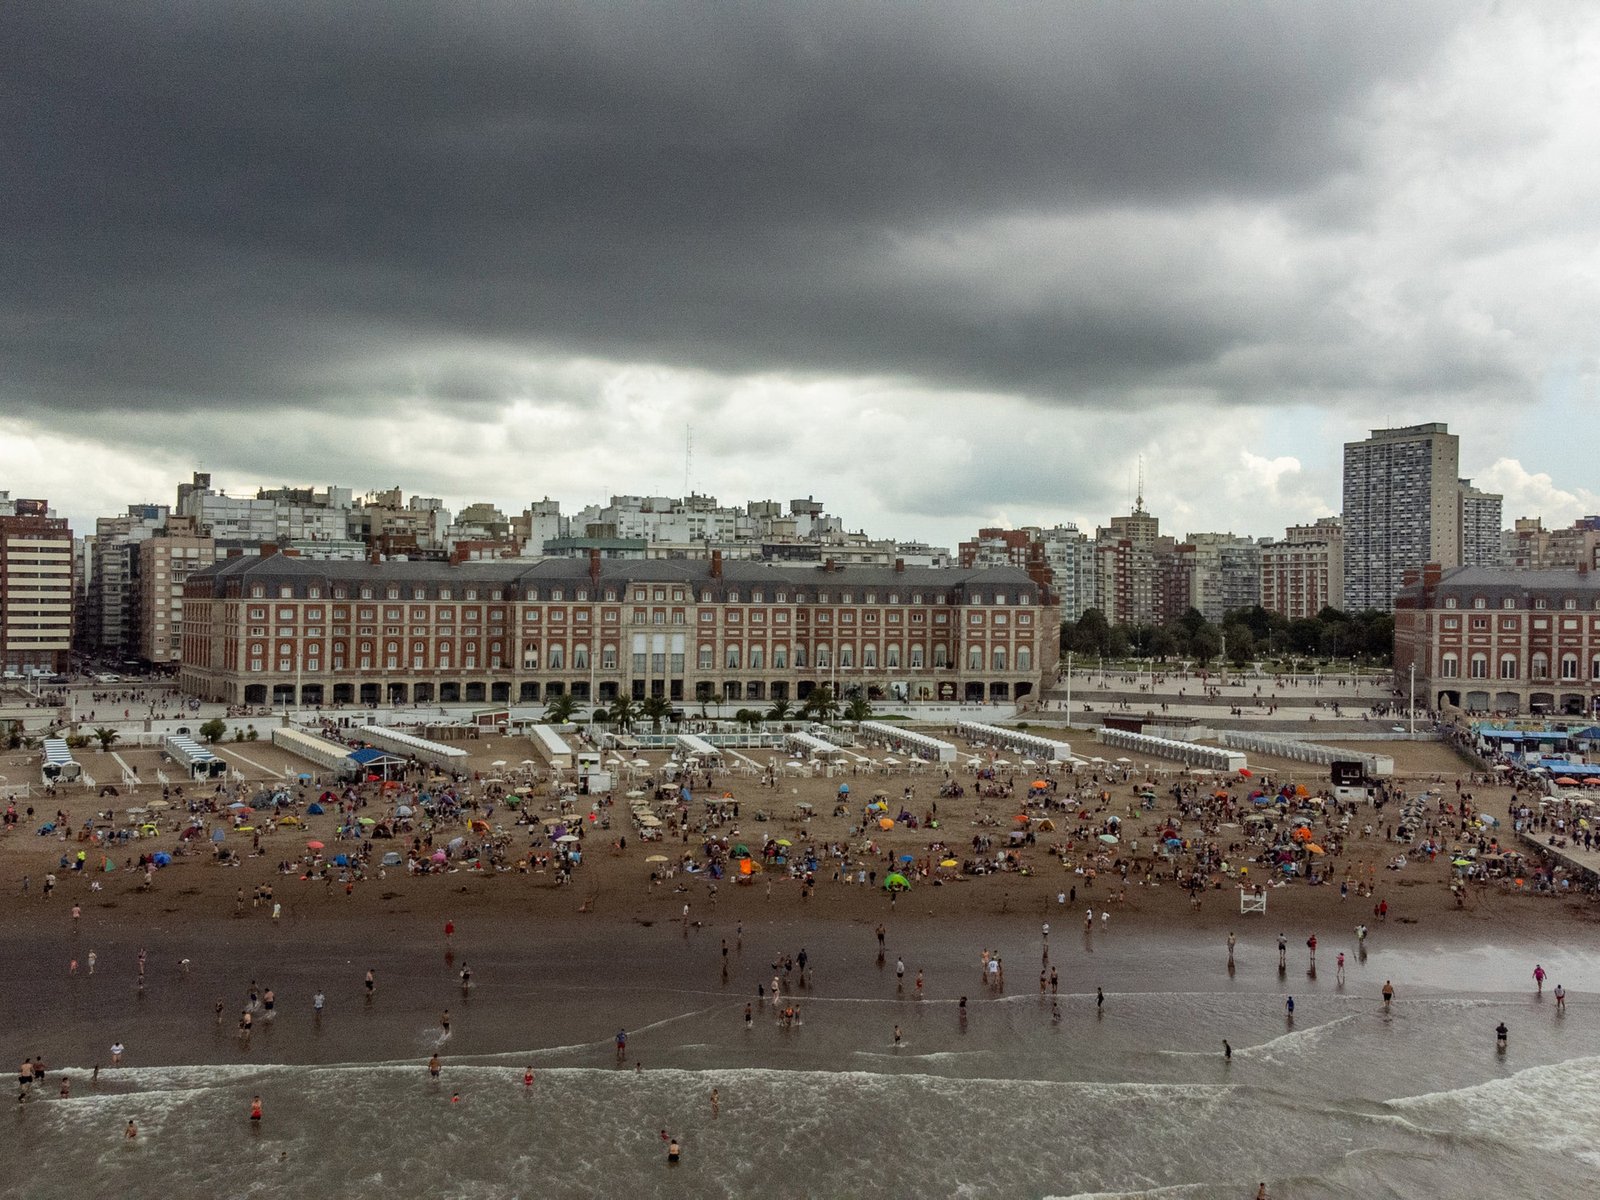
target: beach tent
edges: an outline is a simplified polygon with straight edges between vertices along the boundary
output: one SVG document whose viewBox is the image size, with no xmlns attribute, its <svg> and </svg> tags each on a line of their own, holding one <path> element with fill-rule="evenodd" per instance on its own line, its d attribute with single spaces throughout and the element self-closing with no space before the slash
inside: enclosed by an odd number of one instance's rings
<svg viewBox="0 0 1600 1200">
<path fill-rule="evenodd" d="M 893 872 L 886 876 L 884 883 L 885 890 L 902 889 L 908 889 L 912 886 L 906 876 L 898 872 Z"/>
<path fill-rule="evenodd" d="M 320 803 L 312 802 L 306 810 L 308 815 L 322 815 L 326 812 Z"/>
</svg>

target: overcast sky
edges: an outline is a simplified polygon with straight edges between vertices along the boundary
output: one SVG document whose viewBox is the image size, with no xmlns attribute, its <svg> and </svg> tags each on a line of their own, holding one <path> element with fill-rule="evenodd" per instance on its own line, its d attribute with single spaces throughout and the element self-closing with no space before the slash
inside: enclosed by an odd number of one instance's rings
<svg viewBox="0 0 1600 1200">
<path fill-rule="evenodd" d="M 1600 5 L 1459 3 L 717 4 L 86 2 L 22 0 L 1 7 L 0 489 L 48 497 L 81 528 L 133 501 L 172 501 L 175 483 L 201 468 L 231 490 L 281 484 L 385 486 L 515 509 L 548 494 L 569 511 L 613 493 L 681 494 L 686 484 L 730 503 L 815 494 L 854 529 L 952 544 L 981 525 L 1101 521 L 1128 508 L 1142 454 L 1147 505 L 1172 533 L 1222 529 L 1262 536 L 1339 509 L 1341 444 L 1377 426 L 1443 419 L 1462 436 L 1462 471 L 1506 496 L 1506 514 L 1561 524 L 1600 508 L 1596 370 L 1600 267 Z"/>
</svg>

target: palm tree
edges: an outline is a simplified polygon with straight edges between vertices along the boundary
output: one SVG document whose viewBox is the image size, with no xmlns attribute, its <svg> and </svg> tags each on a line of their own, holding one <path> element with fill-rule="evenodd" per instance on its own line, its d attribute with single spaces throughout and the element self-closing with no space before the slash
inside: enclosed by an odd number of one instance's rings
<svg viewBox="0 0 1600 1200">
<path fill-rule="evenodd" d="M 117 730 L 105 727 L 97 727 L 93 732 L 95 737 L 100 741 L 102 752 L 107 752 L 113 744 L 119 739 L 120 735 Z"/>
<path fill-rule="evenodd" d="M 786 699 L 776 699 L 769 708 L 766 715 L 766 720 L 780 722 L 788 719 L 792 711 L 790 701 Z"/>
<path fill-rule="evenodd" d="M 829 685 L 823 684 L 812 691 L 802 704 L 801 713 L 825 721 L 837 715 L 840 706 Z"/>
<path fill-rule="evenodd" d="M 639 712 L 641 716 L 651 721 L 652 731 L 657 733 L 661 731 L 662 722 L 671 715 L 672 710 L 670 701 L 662 696 L 651 696 L 642 702 Z"/>
<path fill-rule="evenodd" d="M 619 731 L 626 731 L 631 728 L 638 714 L 631 697 L 620 694 L 612 701 L 606 713 L 606 717 Z"/>
<path fill-rule="evenodd" d="M 849 721 L 856 722 L 870 720 L 873 714 L 871 703 L 863 696 L 857 695 L 849 700 L 844 709 L 844 718 Z"/>
<path fill-rule="evenodd" d="M 548 697 L 545 708 L 544 716 L 547 723 L 561 725 L 569 723 L 577 707 L 577 700 L 569 693 L 559 693 Z"/>
</svg>

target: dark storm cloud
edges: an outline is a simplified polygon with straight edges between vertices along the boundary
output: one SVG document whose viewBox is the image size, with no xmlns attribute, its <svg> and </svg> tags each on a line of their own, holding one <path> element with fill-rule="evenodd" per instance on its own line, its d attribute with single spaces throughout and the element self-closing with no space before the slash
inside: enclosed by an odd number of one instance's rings
<svg viewBox="0 0 1600 1200">
<path fill-rule="evenodd" d="M 1419 5 L 804 5 L 770 6 L 127 3 L 11 6 L 0 19 L 10 58 L 4 83 L 7 269 L 0 277 L 5 409 L 36 401 L 65 413 L 125 404 L 182 409 L 268 402 L 365 408 L 419 395 L 473 406 L 540 384 L 460 361 L 482 346 L 546 356 L 589 354 L 734 371 L 857 372 L 1068 397 L 1203 365 L 1260 333 L 1272 314 L 1194 304 L 1159 265 L 1122 281 L 1102 261 L 1007 292 L 1008 254 L 1028 254 L 1025 231 L 963 239 L 995 222 L 1293 197 L 1354 164 L 1349 115 L 1375 87 L 1416 70 L 1447 32 L 1437 10 Z M 458 359 L 415 372 L 390 366 L 418 351 L 457 348 Z M 948 237 L 948 253 L 931 276 L 916 261 Z"/>
</svg>

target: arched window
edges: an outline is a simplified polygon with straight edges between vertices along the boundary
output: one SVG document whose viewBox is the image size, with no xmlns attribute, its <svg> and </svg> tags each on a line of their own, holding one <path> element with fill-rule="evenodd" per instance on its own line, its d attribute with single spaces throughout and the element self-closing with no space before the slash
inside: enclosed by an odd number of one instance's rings
<svg viewBox="0 0 1600 1200">
<path fill-rule="evenodd" d="M 1488 670 L 1487 655 L 1480 653 L 1472 654 L 1470 662 L 1470 677 L 1474 679 L 1488 679 Z"/>
<path fill-rule="evenodd" d="M 1536 652 L 1532 657 L 1530 675 L 1534 680 L 1544 680 L 1549 678 L 1549 663 L 1548 656 L 1543 652 Z"/>
<path fill-rule="evenodd" d="M 1561 679 L 1566 680 L 1575 680 L 1579 678 L 1578 659 L 1575 654 L 1564 654 L 1561 661 Z"/>
<path fill-rule="evenodd" d="M 925 647 L 919 643 L 910 647 L 910 659 L 909 664 L 912 669 L 919 669 L 923 668 L 925 660 Z"/>
<path fill-rule="evenodd" d="M 842 669 L 854 667 L 854 647 L 848 643 L 839 647 L 839 667 Z"/>
<path fill-rule="evenodd" d="M 1455 653 L 1447 653 L 1442 656 L 1440 671 L 1441 677 L 1448 678 L 1455 678 L 1459 676 L 1459 659 Z"/>
<path fill-rule="evenodd" d="M 1019 671 L 1028 671 L 1032 669 L 1031 656 L 1031 648 L 1026 646 L 1021 646 L 1017 648 L 1016 657 L 1016 669 Z"/>
<path fill-rule="evenodd" d="M 1005 647 L 996 646 L 992 652 L 992 669 L 996 671 L 1006 671 L 1008 658 L 1007 651 Z"/>
<path fill-rule="evenodd" d="M 1499 666 L 1499 678 L 1503 680 L 1515 680 L 1518 675 L 1518 666 L 1516 656 L 1511 654 L 1503 654 L 1500 659 Z"/>
<path fill-rule="evenodd" d="M 759 645 L 751 645 L 748 649 L 748 662 L 751 669 L 756 670 L 765 669 L 765 655 L 764 648 Z"/>
<path fill-rule="evenodd" d="M 864 668 L 873 668 L 877 667 L 877 649 L 875 645 L 870 644 L 863 647 L 862 653 L 863 657 L 862 664 Z"/>
<path fill-rule="evenodd" d="M 590 653 L 588 644 L 579 644 L 574 647 L 573 656 L 573 668 L 580 670 L 588 670 L 590 663 Z"/>
<path fill-rule="evenodd" d="M 897 644 L 891 644 L 886 648 L 885 657 L 885 666 L 892 669 L 900 667 L 901 663 L 901 647 Z"/>
<path fill-rule="evenodd" d="M 548 652 L 548 668 L 552 670 L 560 670 L 564 668 L 565 662 L 565 654 L 564 647 L 558 643 L 551 646 Z"/>
<path fill-rule="evenodd" d="M 983 667 L 983 651 L 981 646 L 973 646 L 969 648 L 968 665 L 968 669 L 976 671 L 981 671 Z"/>
</svg>

